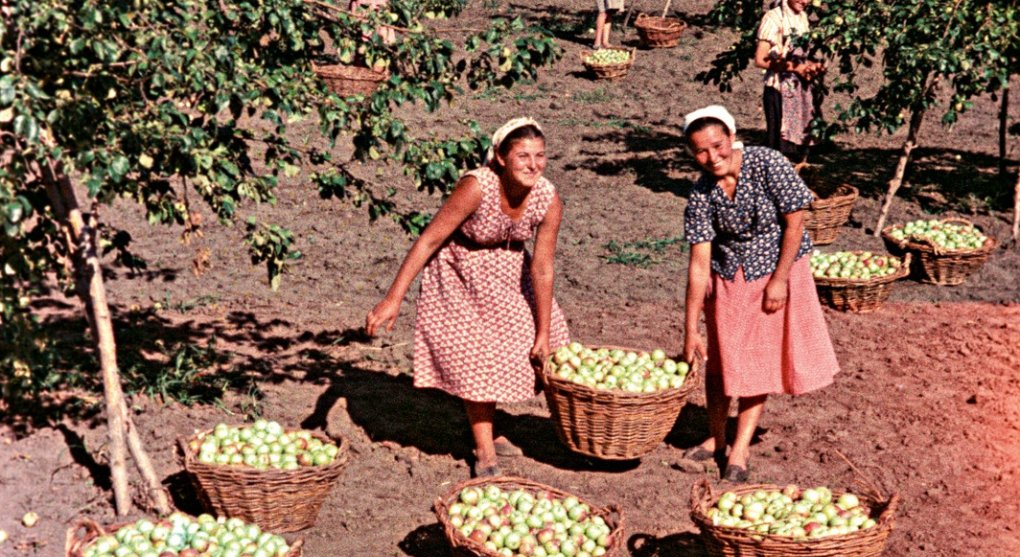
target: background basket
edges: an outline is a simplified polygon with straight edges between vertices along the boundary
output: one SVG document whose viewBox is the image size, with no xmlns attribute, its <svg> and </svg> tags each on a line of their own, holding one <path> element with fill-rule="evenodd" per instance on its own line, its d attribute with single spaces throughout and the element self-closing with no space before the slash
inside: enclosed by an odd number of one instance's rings
<svg viewBox="0 0 1020 557">
<path fill-rule="evenodd" d="M 635 58 L 635 49 L 629 49 L 629 57 L 627 61 L 623 63 L 611 65 L 596 65 L 590 64 L 585 60 L 594 52 L 589 50 L 581 51 L 580 56 L 583 66 L 594 74 L 597 79 L 613 79 L 625 76 L 628 72 Z"/>
<path fill-rule="evenodd" d="M 559 489 L 523 478 L 506 476 L 494 478 L 477 478 L 457 484 L 448 494 L 435 500 L 433 508 L 455 555 L 465 557 L 502 557 L 499 553 L 490 551 L 481 544 L 467 538 L 450 524 L 448 514 L 449 506 L 456 501 L 461 490 L 468 487 L 483 487 L 487 485 L 495 485 L 504 490 L 522 489 L 533 493 L 547 492 L 558 498 L 563 498 L 572 495 Z M 613 556 L 619 554 L 619 548 L 624 544 L 623 535 L 623 515 L 621 509 L 615 505 L 600 508 L 581 499 L 582 503 L 588 504 L 594 514 L 602 517 L 611 530 L 610 536 L 612 540 L 607 549 L 606 556 Z"/>
<path fill-rule="evenodd" d="M 684 383 L 680 388 L 663 390 L 650 393 L 631 393 L 614 390 L 596 389 L 554 376 L 548 359 L 539 373 L 556 433 L 562 443 L 574 452 L 605 460 L 628 460 L 640 457 L 655 449 L 670 432 L 688 396 L 698 385 L 699 366 L 697 359 L 691 366 Z M 603 348 L 615 349 L 620 347 L 607 346 Z"/>
<path fill-rule="evenodd" d="M 375 92 L 379 85 L 389 77 L 388 72 L 378 72 L 366 67 L 341 64 L 325 65 L 321 66 L 313 63 L 312 67 L 316 75 L 322 79 L 333 92 L 342 97 L 350 97 L 356 95 L 370 95 Z"/>
<path fill-rule="evenodd" d="M 882 230 L 882 236 L 890 252 L 897 255 L 912 253 L 915 259 L 912 269 L 919 280 L 939 285 L 957 285 L 962 283 L 985 262 L 997 244 L 994 238 L 989 236 L 981 248 L 946 251 L 921 238 L 906 238 L 900 241 L 890 235 L 894 226 L 888 226 Z M 960 218 L 941 219 L 943 223 L 963 224 L 977 228 L 970 221 Z"/>
<path fill-rule="evenodd" d="M 717 498 L 707 480 L 703 479 L 692 486 L 691 499 L 691 518 L 700 529 L 704 545 L 709 555 L 715 557 L 747 556 L 764 557 L 866 557 L 882 555 L 886 541 L 894 526 L 896 508 L 899 500 L 897 494 L 886 497 L 876 492 L 871 494 L 858 494 L 862 504 L 871 509 L 871 516 L 876 522 L 875 527 L 842 535 L 804 540 L 795 540 L 790 537 L 754 532 L 743 529 L 713 525 L 712 521 L 706 514 L 708 509 L 715 505 Z M 741 485 L 731 490 L 739 496 L 761 489 L 770 490 L 783 488 L 770 484 Z M 845 491 L 833 489 L 833 499 L 839 497 Z"/>
<path fill-rule="evenodd" d="M 295 470 L 262 470 L 240 465 L 213 465 L 200 462 L 188 448 L 188 440 L 180 436 L 178 442 L 182 455 L 184 468 L 190 474 L 213 514 L 241 519 L 258 525 L 264 530 L 278 533 L 298 531 L 313 526 L 321 506 L 349 459 L 349 442 L 342 438 L 338 441 L 339 451 L 333 462 L 324 466 L 302 466 Z M 313 436 L 324 442 L 336 442 L 324 435 L 314 431 Z"/>
<path fill-rule="evenodd" d="M 815 277 L 815 283 L 821 301 L 838 310 L 859 313 L 865 313 L 873 311 L 880 307 L 889 296 L 894 282 L 907 276 L 910 271 L 911 254 L 908 253 L 901 258 L 901 265 L 895 273 L 865 280 L 845 278 Z M 862 251 L 853 251 L 858 254 Z"/>
<path fill-rule="evenodd" d="M 836 240 L 841 227 L 848 221 L 854 205 L 859 196 L 858 189 L 848 184 L 833 182 L 824 178 L 818 167 L 803 163 L 796 165 L 797 171 L 815 196 L 815 200 L 810 204 L 805 220 L 805 226 L 813 243 L 817 245 L 829 245 Z"/>
<path fill-rule="evenodd" d="M 93 541 L 102 536 L 115 532 L 122 527 L 127 526 L 130 522 L 104 527 L 90 519 L 80 518 L 73 523 L 66 533 L 65 550 L 65 557 L 84 557 L 84 551 Z M 301 557 L 303 553 L 303 540 L 299 539 L 290 544 L 286 557 Z"/>
<path fill-rule="evenodd" d="M 671 48 L 677 46 L 682 32 L 686 27 L 686 23 L 676 18 L 666 17 L 649 16 L 642 13 L 636 17 L 634 25 L 637 30 L 642 44 L 648 48 Z"/>
</svg>

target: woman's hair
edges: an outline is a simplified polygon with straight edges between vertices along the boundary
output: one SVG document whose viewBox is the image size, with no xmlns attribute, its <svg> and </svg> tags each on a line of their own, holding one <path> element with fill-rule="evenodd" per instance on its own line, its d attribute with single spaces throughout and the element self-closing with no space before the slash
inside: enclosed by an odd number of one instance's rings
<svg viewBox="0 0 1020 557">
<path fill-rule="evenodd" d="M 690 144 L 690 139 L 693 134 L 713 125 L 721 128 L 726 135 L 730 135 L 730 131 L 727 125 L 722 120 L 712 117 L 705 116 L 696 120 L 689 125 L 684 132 L 684 136 L 687 143 Z"/>
<path fill-rule="evenodd" d="M 544 139 L 544 135 L 538 127 L 529 124 L 516 128 L 506 135 L 506 136 L 499 144 L 496 149 L 497 153 L 502 157 L 505 158 L 509 152 L 514 142 L 526 139 Z M 498 166 L 498 163 L 495 158 L 491 162 Z"/>
</svg>

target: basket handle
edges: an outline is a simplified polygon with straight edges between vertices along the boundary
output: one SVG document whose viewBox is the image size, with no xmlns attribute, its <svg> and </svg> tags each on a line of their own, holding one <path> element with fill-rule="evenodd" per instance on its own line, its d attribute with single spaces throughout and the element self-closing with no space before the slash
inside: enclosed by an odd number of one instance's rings
<svg viewBox="0 0 1020 557">
<path fill-rule="evenodd" d="M 691 488 L 690 505 L 691 512 L 702 512 L 703 502 L 706 498 L 710 498 L 714 496 L 713 490 L 707 478 L 703 476 L 700 480 L 694 483 Z"/>
<path fill-rule="evenodd" d="M 296 557 L 302 555 L 302 550 L 304 542 L 302 538 L 298 538 L 294 543 L 290 545 L 290 548 L 287 554 L 287 557 Z"/>
<path fill-rule="evenodd" d="M 65 541 L 65 551 L 66 555 L 76 557 L 86 543 L 97 537 L 106 535 L 105 530 L 98 523 L 91 519 L 87 518 L 78 518 L 67 531 Z M 84 529 L 84 534 L 80 535 L 78 534 Z"/>
<path fill-rule="evenodd" d="M 625 544 L 623 537 L 625 529 L 624 526 L 624 515 L 620 506 L 616 504 L 611 504 L 603 508 L 603 512 L 608 515 L 613 515 L 616 520 L 616 528 L 609 534 L 615 544 Z M 610 544 L 611 547 L 614 544 Z"/>
<path fill-rule="evenodd" d="M 972 222 L 967 219 L 959 217 L 949 217 L 941 220 L 940 222 L 947 224 L 961 224 L 972 227 L 976 228 Z"/>
</svg>

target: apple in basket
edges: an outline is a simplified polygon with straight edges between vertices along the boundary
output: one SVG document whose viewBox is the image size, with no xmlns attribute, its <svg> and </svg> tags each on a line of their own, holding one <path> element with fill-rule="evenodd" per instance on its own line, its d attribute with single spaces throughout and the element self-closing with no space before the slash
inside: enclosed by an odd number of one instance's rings
<svg viewBox="0 0 1020 557">
<path fill-rule="evenodd" d="M 552 555 L 602 557 L 613 544 L 611 528 L 601 516 L 592 514 L 592 509 L 573 495 L 560 498 L 547 493 L 537 493 L 522 489 L 503 489 L 494 484 L 483 487 L 466 487 L 459 494 L 458 499 L 447 508 L 447 516 L 450 523 L 461 535 L 482 545 L 491 551 L 511 556 L 522 555 L 543 557 Z"/>
<path fill-rule="evenodd" d="M 195 518 L 179 513 L 173 513 L 164 520 L 155 522 L 145 518 L 121 527 L 113 533 L 101 536 L 90 542 L 82 551 L 83 557 L 118 557 L 129 555 L 168 557 L 172 556 L 195 557 L 212 553 L 219 555 L 249 555 L 253 557 L 284 557 L 290 549 L 284 537 L 262 531 L 258 526 L 235 518 L 216 518 L 206 513 Z"/>
<path fill-rule="evenodd" d="M 338 456 L 339 448 L 335 443 L 321 441 L 306 430 L 286 431 L 278 422 L 261 419 L 247 426 L 235 427 L 219 422 L 211 431 L 198 434 L 189 441 L 188 447 L 201 463 L 213 465 L 237 465 L 263 470 L 271 468 L 286 470 L 293 470 L 307 466 L 323 466 L 331 464 Z"/>
<path fill-rule="evenodd" d="M 863 505 L 858 496 L 850 492 L 842 493 L 834 503 L 831 490 L 826 487 L 802 489 L 792 485 L 782 489 L 761 489 L 739 496 L 733 492 L 724 492 L 706 513 L 713 525 L 751 530 L 758 533 L 792 537 L 796 539 L 809 539 L 846 534 L 875 527 L 877 522 L 870 517 L 870 509 Z"/>
<path fill-rule="evenodd" d="M 919 219 L 891 228 L 889 232 L 890 236 L 897 240 L 923 239 L 944 250 L 966 250 L 982 248 L 988 238 L 978 229 L 970 225 L 959 223 L 945 222 L 934 219 Z"/>
<path fill-rule="evenodd" d="M 824 253 L 818 250 L 814 250 L 810 258 L 810 264 L 813 276 L 817 278 L 839 278 L 859 280 L 863 280 L 895 274 L 901 266 L 901 261 L 893 256 L 874 254 L 868 251 L 858 252 L 844 251 L 829 253 Z"/>
<path fill-rule="evenodd" d="M 682 387 L 691 368 L 688 363 L 668 358 L 662 349 L 656 349 L 651 352 L 644 352 L 605 348 L 589 348 L 576 341 L 557 349 L 550 358 L 551 369 L 554 376 L 597 389 L 616 390 L 633 393 L 648 393 Z"/>
</svg>

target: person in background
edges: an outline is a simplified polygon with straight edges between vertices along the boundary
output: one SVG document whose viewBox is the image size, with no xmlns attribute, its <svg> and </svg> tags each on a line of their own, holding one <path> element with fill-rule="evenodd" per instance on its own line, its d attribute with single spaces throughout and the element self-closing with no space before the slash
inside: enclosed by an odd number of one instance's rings
<svg viewBox="0 0 1020 557">
<path fill-rule="evenodd" d="M 769 394 L 782 393 L 797 395 L 819 389 L 831 383 L 838 365 L 812 277 L 808 256 L 813 246 L 803 226 L 805 209 L 813 197 L 790 163 L 780 152 L 764 147 L 745 147 L 735 140 L 735 120 L 723 106 L 714 105 L 691 112 L 684 119 L 684 138 L 702 173 L 692 189 L 685 212 L 684 232 L 691 247 L 686 297 L 684 359 L 690 362 L 696 357 L 706 358 L 706 394 L 710 437 L 683 453 L 689 461 L 726 460 L 724 479 L 737 482 L 748 480 L 750 444 Z M 732 399 L 736 397 L 738 409 L 736 436 L 727 454 L 726 424 Z M 698 331 L 702 309 L 705 315 L 707 338 Z"/>
<path fill-rule="evenodd" d="M 603 48 L 611 48 L 612 46 L 609 39 L 612 25 L 610 19 L 611 15 L 615 14 L 621 9 L 623 4 L 622 0 L 596 0 L 596 5 L 598 13 L 596 20 L 595 36 L 593 48 L 596 50 Z"/>
<path fill-rule="evenodd" d="M 554 256 L 563 207 L 555 188 L 544 176 L 547 146 L 539 124 L 528 117 L 511 120 L 494 133 L 484 167 L 466 173 L 408 253 L 386 295 L 366 316 L 366 333 L 374 336 L 382 327 L 391 332 L 403 300 L 415 276 L 422 274 L 414 331 L 414 386 L 421 388 L 437 388 L 463 399 L 475 446 L 473 476 L 501 476 L 496 457 L 522 454 L 504 437 L 494 437 L 493 420 L 496 404 L 522 402 L 537 395 L 535 365 L 541 365 L 553 350 L 570 342 L 565 318 L 553 298 Z M 534 238 L 534 256 L 529 253 L 524 243 Z"/>
<path fill-rule="evenodd" d="M 795 36 L 808 34 L 809 24 L 805 8 L 810 0 L 774 0 L 769 6 L 758 28 L 758 41 L 754 57 L 754 65 L 765 70 L 764 82 L 763 105 L 766 120 L 767 146 L 780 151 L 796 162 L 802 161 L 806 156 L 810 141 L 808 127 L 815 114 L 815 101 L 811 85 L 814 80 L 825 71 L 824 65 L 807 59 L 804 49 L 792 44 Z"/>
<path fill-rule="evenodd" d="M 384 8 L 388 8 L 389 0 L 352 0 L 349 6 L 349 10 L 354 13 L 363 13 L 367 11 L 378 11 Z M 396 38 L 394 29 L 388 26 L 382 25 L 375 31 L 382 39 L 385 44 L 391 44 L 395 42 Z M 370 41 L 371 36 L 363 36 L 363 40 Z"/>
</svg>

